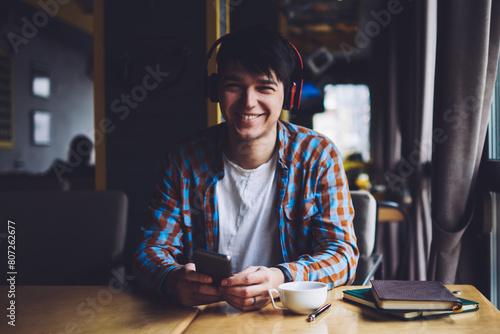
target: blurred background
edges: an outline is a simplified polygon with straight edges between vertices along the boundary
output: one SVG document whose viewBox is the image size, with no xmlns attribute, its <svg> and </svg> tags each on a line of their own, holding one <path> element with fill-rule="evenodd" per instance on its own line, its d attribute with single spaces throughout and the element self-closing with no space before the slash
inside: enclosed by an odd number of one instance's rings
<svg viewBox="0 0 500 334">
<path fill-rule="evenodd" d="M 136 246 L 139 229 L 146 216 L 148 200 L 158 182 L 164 154 L 174 142 L 221 120 L 217 107 L 202 97 L 203 76 L 207 68 L 214 72 L 214 62 L 206 63 L 206 51 L 219 36 L 243 27 L 261 24 L 277 29 L 297 47 L 304 61 L 304 85 L 301 109 L 283 113 L 284 120 L 314 129 L 330 137 L 340 149 L 351 189 L 366 189 L 380 201 L 394 203 L 407 215 L 403 224 L 386 224 L 378 227 L 376 251 L 384 254 L 383 270 L 378 274 L 383 278 L 426 279 L 432 238 L 431 199 L 431 163 L 437 136 L 433 129 L 434 71 L 435 66 L 438 8 L 435 1 L 357 0 L 209 0 L 205 1 L 115 0 L 94 1 L 90 0 L 3 0 L 0 6 L 0 191 L 53 190 L 120 190 L 128 197 L 127 230 L 123 258 L 129 258 Z M 458 278 L 475 284 L 487 295 L 496 296 L 497 259 L 492 257 L 496 249 L 490 241 L 498 237 L 488 231 L 473 233 L 472 248 L 479 248 L 485 259 L 476 265 L 482 273 L 471 276 L 470 261 Z M 497 127 L 493 124 L 490 133 L 498 133 Z"/>
</svg>

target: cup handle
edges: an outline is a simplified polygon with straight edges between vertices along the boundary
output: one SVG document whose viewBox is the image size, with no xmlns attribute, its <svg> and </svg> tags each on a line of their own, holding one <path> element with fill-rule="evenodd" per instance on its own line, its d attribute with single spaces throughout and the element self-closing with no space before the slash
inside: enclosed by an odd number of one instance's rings
<svg viewBox="0 0 500 334">
<path fill-rule="evenodd" d="M 279 294 L 279 293 L 280 292 L 275 289 L 269 289 L 268 292 L 271 299 L 272 305 L 273 303 L 274 308 L 279 309 L 287 310 L 286 309 L 285 307 L 280 307 L 275 304 L 274 299 L 272 293 L 273 291 Z"/>
</svg>

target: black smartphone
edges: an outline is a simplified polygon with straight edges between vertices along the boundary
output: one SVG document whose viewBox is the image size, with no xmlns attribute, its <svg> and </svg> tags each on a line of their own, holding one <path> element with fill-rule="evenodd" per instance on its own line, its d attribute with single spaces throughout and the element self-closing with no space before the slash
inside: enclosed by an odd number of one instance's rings
<svg viewBox="0 0 500 334">
<path fill-rule="evenodd" d="M 211 276 L 213 280 L 212 284 L 217 286 L 220 285 L 221 280 L 228 277 L 232 275 L 231 263 L 231 259 L 229 255 L 227 255 L 202 249 L 195 249 L 193 252 L 193 261 L 196 266 L 196 271 L 207 275 Z"/>
</svg>

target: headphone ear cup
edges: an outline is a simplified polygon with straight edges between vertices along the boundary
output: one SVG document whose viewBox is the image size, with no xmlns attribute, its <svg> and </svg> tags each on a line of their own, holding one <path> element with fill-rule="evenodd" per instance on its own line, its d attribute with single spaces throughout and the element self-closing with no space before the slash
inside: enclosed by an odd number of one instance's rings
<svg viewBox="0 0 500 334">
<path fill-rule="evenodd" d="M 210 75 L 209 79 L 208 96 L 212 102 L 219 102 L 218 91 L 220 78 L 218 74 L 214 73 Z"/>
<path fill-rule="evenodd" d="M 284 100 L 282 109 L 290 111 L 292 109 L 293 105 L 294 98 L 295 92 L 295 86 L 296 86 L 295 82 L 291 82 L 287 84 L 284 90 L 285 92 Z"/>
<path fill-rule="evenodd" d="M 283 90 L 285 94 L 283 95 L 285 95 L 283 99 L 283 107 L 281 107 L 285 110 L 290 110 L 290 104 L 292 97 L 292 91 L 291 87 L 292 87 L 291 83 L 287 83 L 284 88 Z"/>
</svg>

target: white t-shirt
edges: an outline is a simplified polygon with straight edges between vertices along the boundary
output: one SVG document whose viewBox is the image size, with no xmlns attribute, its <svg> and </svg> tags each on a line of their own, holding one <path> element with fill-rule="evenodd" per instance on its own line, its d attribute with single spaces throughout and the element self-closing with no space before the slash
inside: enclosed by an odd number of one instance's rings
<svg viewBox="0 0 500 334">
<path fill-rule="evenodd" d="M 277 151 L 270 160 L 255 169 L 247 170 L 230 161 L 224 155 L 225 169 L 225 177 L 216 184 L 216 195 L 218 200 L 219 226 L 219 244 L 218 251 L 231 256 L 233 273 L 237 273 L 249 266 L 265 266 L 269 267 L 283 262 L 278 229 L 278 206 L 277 177 L 276 173 L 277 159 Z"/>
</svg>

